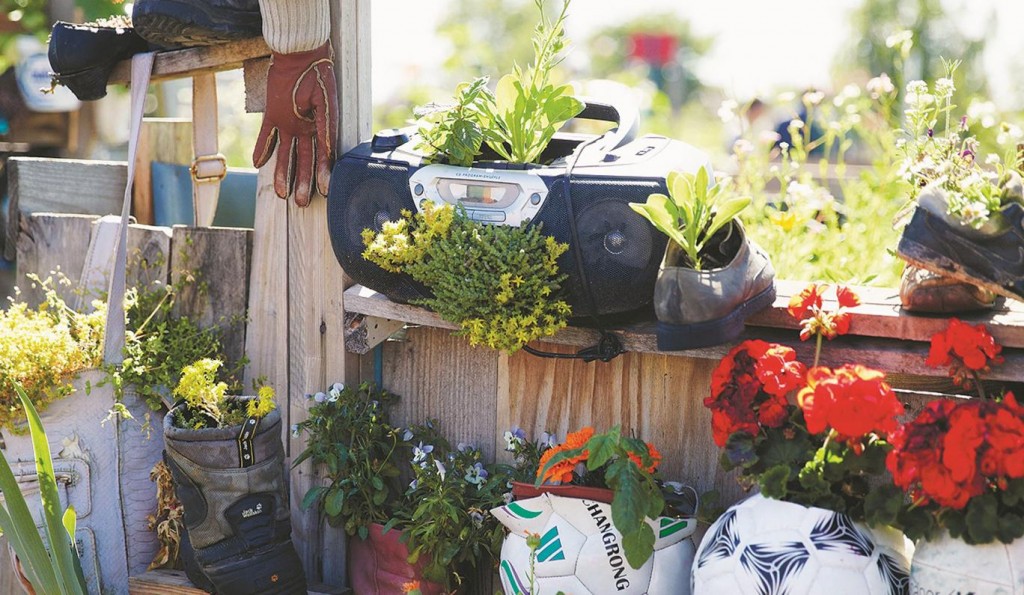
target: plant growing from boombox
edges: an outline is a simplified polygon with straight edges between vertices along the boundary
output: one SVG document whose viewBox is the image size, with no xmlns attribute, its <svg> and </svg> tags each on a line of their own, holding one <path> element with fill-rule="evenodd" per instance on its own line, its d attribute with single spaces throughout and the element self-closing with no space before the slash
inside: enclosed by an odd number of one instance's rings
<svg viewBox="0 0 1024 595">
<path fill-rule="evenodd" d="M 380 233 L 364 229 L 363 238 L 367 247 L 362 256 L 391 272 L 405 272 L 429 288 L 434 296 L 417 302 L 435 311 L 443 318 L 460 325 L 459 334 L 467 336 L 471 345 L 483 345 L 512 353 L 533 340 L 552 335 L 567 325 L 571 307 L 558 296 L 565 275 L 559 273 L 557 259 L 569 247 L 541 234 L 540 226 L 525 224 L 519 227 L 486 225 L 468 218 L 462 208 L 456 210 L 450 205 L 435 206 L 427 200 L 421 213 L 404 212 L 400 220 L 386 223 Z"/>
</svg>

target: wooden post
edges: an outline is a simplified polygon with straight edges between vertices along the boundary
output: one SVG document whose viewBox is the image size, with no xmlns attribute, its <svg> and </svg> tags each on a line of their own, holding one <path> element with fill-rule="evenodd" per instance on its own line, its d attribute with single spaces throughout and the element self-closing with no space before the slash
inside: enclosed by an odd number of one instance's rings
<svg viewBox="0 0 1024 595">
<path fill-rule="evenodd" d="M 138 152 L 135 167 L 135 181 L 133 187 L 133 214 L 138 222 L 144 224 L 154 224 L 154 219 L 151 166 L 152 162 L 162 162 L 188 166 L 192 160 L 192 128 L 190 120 L 182 118 L 144 118 L 140 134 Z"/>
</svg>

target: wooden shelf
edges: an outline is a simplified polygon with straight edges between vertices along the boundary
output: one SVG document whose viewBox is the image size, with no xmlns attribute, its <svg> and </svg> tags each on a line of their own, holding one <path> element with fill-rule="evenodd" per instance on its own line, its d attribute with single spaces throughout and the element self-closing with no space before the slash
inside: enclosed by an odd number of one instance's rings
<svg viewBox="0 0 1024 595">
<path fill-rule="evenodd" d="M 855 362 L 891 373 L 925 376 L 946 376 L 946 370 L 925 367 L 931 335 L 945 328 L 948 318 L 911 315 L 901 311 L 895 290 L 866 288 L 856 288 L 864 303 L 854 310 L 850 334 L 829 342 L 822 350 L 821 365 L 835 366 Z M 990 312 L 961 317 L 972 324 L 985 323 L 1003 348 L 1005 363 L 986 374 L 986 379 L 1019 382 L 1024 380 L 1024 306 L 1015 302 Z M 791 296 L 804 288 L 806 283 L 779 281 L 777 285 L 778 297 L 773 305 L 750 319 L 742 339 L 757 338 L 789 345 L 796 349 L 802 361 L 812 361 L 814 341 L 801 342 L 796 331 L 798 324 L 785 312 Z M 409 324 L 455 330 L 457 326 L 422 308 L 391 302 L 384 296 L 359 284 L 344 291 L 344 304 L 346 312 L 378 318 L 402 321 Z M 720 359 L 731 349 L 730 345 L 674 352 L 662 352 L 657 349 L 654 321 L 609 329 L 617 333 L 628 351 L 677 355 L 706 359 Z M 544 342 L 581 347 L 594 346 L 600 338 L 597 330 L 571 326 Z"/>
<path fill-rule="evenodd" d="M 151 78 L 151 82 L 192 76 L 206 72 L 216 72 L 241 68 L 246 61 L 267 57 L 271 53 L 263 38 L 258 37 L 219 45 L 162 51 L 157 53 Z M 130 82 L 130 59 L 116 65 L 108 80 L 108 84 L 126 84 Z"/>
<path fill-rule="evenodd" d="M 129 577 L 129 595 L 205 595 L 206 591 L 196 588 L 188 579 L 183 571 L 173 570 L 153 570 L 139 576 Z M 351 591 L 346 589 L 321 585 L 314 585 L 308 591 L 309 595 L 349 595 Z"/>
</svg>

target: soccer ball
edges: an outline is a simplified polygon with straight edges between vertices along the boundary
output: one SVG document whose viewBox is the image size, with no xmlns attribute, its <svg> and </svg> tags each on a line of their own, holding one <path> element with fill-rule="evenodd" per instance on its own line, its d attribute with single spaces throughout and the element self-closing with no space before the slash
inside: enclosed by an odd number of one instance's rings
<svg viewBox="0 0 1024 595">
<path fill-rule="evenodd" d="M 1017 539 L 1009 544 L 996 542 L 971 546 L 960 539 L 955 539 L 945 533 L 935 541 L 920 541 L 913 557 L 910 576 L 910 592 L 923 594 L 972 593 L 976 595 L 1024 595 L 1024 539 Z"/>
<path fill-rule="evenodd" d="M 583 499 L 542 494 L 538 497 L 517 501 L 490 511 L 511 531 L 503 543 L 499 574 L 506 595 L 529 595 L 531 579 L 537 593 L 552 594 L 562 591 L 568 595 L 602 595 L 608 593 L 628 595 L 689 594 L 689 576 L 695 549 L 691 536 L 696 528 L 695 519 L 661 517 L 654 521 L 648 520 L 656 535 L 653 556 L 639 569 L 632 569 L 621 550 L 621 536 L 612 524 L 610 505 Z M 531 562 L 531 552 L 526 540 L 527 532 L 540 535 L 540 543 Z"/>
<path fill-rule="evenodd" d="M 743 594 L 772 595 L 867 595 L 903 595 L 907 593 L 910 567 L 909 543 L 901 533 L 891 529 L 871 529 L 853 522 L 848 516 L 827 510 L 764 498 L 758 494 L 732 507 L 710 527 L 698 549 L 692 575 L 692 592 L 696 595 Z"/>
</svg>

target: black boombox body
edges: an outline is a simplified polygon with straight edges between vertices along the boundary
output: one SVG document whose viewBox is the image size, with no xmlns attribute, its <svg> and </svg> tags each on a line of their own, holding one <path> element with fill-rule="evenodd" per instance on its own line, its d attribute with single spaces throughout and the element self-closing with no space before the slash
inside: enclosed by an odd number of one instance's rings
<svg viewBox="0 0 1024 595">
<path fill-rule="evenodd" d="M 590 101 L 578 118 L 611 121 L 619 125 L 601 136 L 557 133 L 540 160 L 548 165 L 513 165 L 499 161 L 480 161 L 471 168 L 428 163 L 414 148 L 418 141 L 412 131 L 386 130 L 340 157 L 333 168 L 328 199 L 328 225 L 335 254 L 346 273 L 357 282 L 403 304 L 429 295 L 426 289 L 406 275 L 387 272 L 362 257 L 364 228 L 380 231 L 385 221 L 399 219 L 401 209 L 414 212 L 422 201 L 446 202 L 464 207 L 471 218 L 493 224 L 516 225 L 526 221 L 542 225 L 542 232 L 571 247 L 559 259 L 559 269 L 568 276 L 564 286 L 574 318 L 625 313 L 650 308 L 654 286 L 667 238 L 627 205 L 631 202 L 645 202 L 651 193 L 667 193 L 665 178 L 670 170 L 693 172 L 710 164 L 706 154 L 682 142 L 655 135 L 636 137 L 637 117 L 624 121 L 620 114 L 637 113 Z"/>
</svg>

